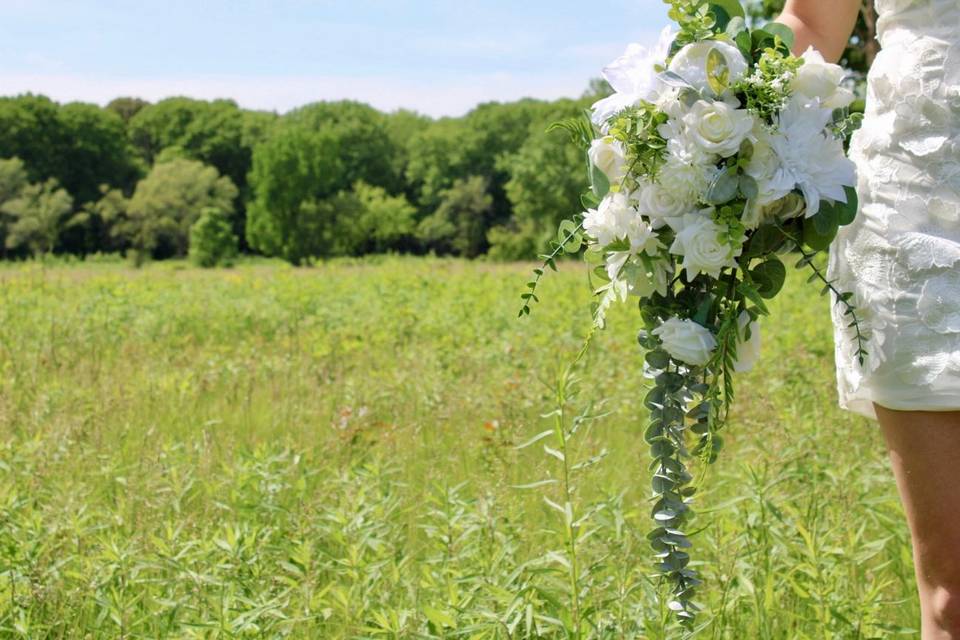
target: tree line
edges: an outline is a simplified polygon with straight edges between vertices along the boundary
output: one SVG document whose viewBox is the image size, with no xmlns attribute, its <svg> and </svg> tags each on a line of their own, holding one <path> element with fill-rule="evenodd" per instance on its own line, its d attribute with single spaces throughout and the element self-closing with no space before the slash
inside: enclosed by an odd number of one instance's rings
<svg viewBox="0 0 960 640">
<path fill-rule="evenodd" d="M 609 92 L 607 83 L 595 79 L 580 99 L 482 104 L 463 117 L 432 119 L 407 110 L 385 114 L 367 105 L 350 101 L 313 103 L 283 115 L 242 109 L 233 101 L 172 98 L 152 104 L 133 98 L 118 98 L 104 107 L 83 103 L 59 104 L 39 95 L 0 98 L 0 257 L 12 258 L 56 252 L 83 255 L 100 252 L 125 253 L 137 261 L 192 255 L 199 264 L 228 263 L 239 251 L 277 256 L 297 264 L 320 258 L 392 251 L 506 259 L 529 258 L 549 242 L 558 223 L 576 208 L 584 179 L 584 158 L 561 132 L 547 133 L 548 124 L 578 114 Z M 860 85 L 877 52 L 873 3 L 866 2 L 841 63 L 854 72 Z M 746 4 L 752 22 L 771 20 L 782 10 L 784 0 L 749 0 Z"/>
<path fill-rule="evenodd" d="M 405 110 L 385 114 L 363 103 L 349 101 L 312 103 L 283 115 L 243 109 L 230 100 L 203 101 L 178 96 L 152 104 L 133 98 L 120 98 L 103 107 L 81 103 L 59 104 L 40 94 L 0 98 L 0 257 L 15 258 L 52 253 L 125 253 L 137 261 L 187 256 L 196 245 L 200 262 L 227 261 L 239 251 L 277 256 L 296 264 L 321 258 L 391 251 L 509 259 L 533 256 L 576 205 L 583 182 L 583 158 L 563 133 L 545 131 L 551 122 L 579 114 L 606 91 L 605 83 L 595 81 L 581 99 L 482 104 L 462 117 L 433 119 Z"/>
</svg>

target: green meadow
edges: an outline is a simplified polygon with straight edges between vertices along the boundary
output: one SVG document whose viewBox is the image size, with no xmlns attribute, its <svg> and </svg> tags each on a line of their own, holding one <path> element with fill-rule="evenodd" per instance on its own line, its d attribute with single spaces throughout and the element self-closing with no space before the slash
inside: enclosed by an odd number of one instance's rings
<svg viewBox="0 0 960 640">
<path fill-rule="evenodd" d="M 647 535 L 650 503 L 644 428 L 642 355 L 635 341 L 636 309 L 618 307 L 575 371 L 576 383 L 563 408 L 564 429 L 575 433 L 565 444 L 550 436 L 526 448 L 517 447 L 554 425 L 557 372 L 574 358 L 590 325 L 590 293 L 583 265 L 571 261 L 545 280 L 531 318 L 515 317 L 531 265 L 385 257 L 299 269 L 262 261 L 227 270 L 197 270 L 180 263 L 155 263 L 137 271 L 120 264 L 10 264 L 0 267 L 0 638 L 620 639 L 685 637 L 658 604 Z M 763 327 L 764 354 L 755 370 L 742 376 L 721 459 L 701 473 L 692 550 L 706 581 L 697 639 L 828 639 L 910 637 L 918 626 L 907 534 L 878 428 L 836 408 L 828 301 L 795 272 Z M 568 517 L 552 506 L 570 502 Z M 564 456 L 545 453 L 563 444 Z"/>
</svg>

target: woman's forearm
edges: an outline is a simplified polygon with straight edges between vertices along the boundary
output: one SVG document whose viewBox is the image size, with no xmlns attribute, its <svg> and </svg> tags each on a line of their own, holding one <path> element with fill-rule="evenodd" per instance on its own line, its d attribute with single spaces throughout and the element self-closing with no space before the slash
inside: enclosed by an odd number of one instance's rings
<svg viewBox="0 0 960 640">
<path fill-rule="evenodd" d="M 800 54 L 811 45 L 823 54 L 824 58 L 832 62 L 838 61 L 842 55 L 854 27 L 861 8 L 861 0 L 787 0 L 783 11 L 776 21 L 789 26 L 797 37 L 793 48 L 795 53 Z"/>
</svg>

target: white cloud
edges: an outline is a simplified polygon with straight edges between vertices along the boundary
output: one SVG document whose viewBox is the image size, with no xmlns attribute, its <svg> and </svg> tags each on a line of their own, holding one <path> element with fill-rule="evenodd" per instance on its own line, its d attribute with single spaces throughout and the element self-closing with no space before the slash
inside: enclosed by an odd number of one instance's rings
<svg viewBox="0 0 960 640">
<path fill-rule="evenodd" d="M 153 78 L 86 75 L 82 74 L 7 74 L 0 71 L 0 95 L 13 95 L 29 92 L 43 94 L 61 102 L 82 101 L 103 104 L 118 96 L 132 96 L 154 101 L 167 97 L 180 95 L 203 99 L 232 98 L 245 108 L 284 111 L 315 101 L 350 99 L 366 102 L 384 111 L 407 108 L 432 116 L 461 115 L 479 103 L 489 101 L 510 101 L 525 97 L 548 99 L 579 96 L 586 87 L 589 77 L 507 73 L 461 75 L 458 80 L 436 83 L 421 81 L 413 82 L 390 76 L 376 77 L 305 76 L 276 77 L 232 76 L 223 75 Z"/>
</svg>

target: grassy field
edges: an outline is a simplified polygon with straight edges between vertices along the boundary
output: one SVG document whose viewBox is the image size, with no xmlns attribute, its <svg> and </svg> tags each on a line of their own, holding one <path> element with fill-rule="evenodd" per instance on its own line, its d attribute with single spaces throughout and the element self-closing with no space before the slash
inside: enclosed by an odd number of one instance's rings
<svg viewBox="0 0 960 640">
<path fill-rule="evenodd" d="M 618 308 L 579 369 L 579 393 L 566 409 L 571 417 L 589 409 L 589 400 L 606 398 L 567 450 L 567 467 L 607 451 L 603 459 L 575 475 L 574 519 L 582 518 L 579 543 L 571 550 L 563 519 L 546 501 L 563 502 L 560 485 L 514 486 L 562 476 L 565 466 L 539 446 L 515 447 L 552 424 L 540 415 L 554 410 L 550 381 L 579 348 L 590 319 L 583 266 L 572 263 L 543 283 L 543 299 L 530 319 L 516 320 L 518 297 L 530 267 L 424 259 L 386 259 L 298 270 L 265 264 L 205 272 L 164 263 L 136 271 L 120 265 L 0 267 L 0 638 L 681 638 L 657 604 L 649 574 L 647 461 L 644 455 L 641 360 L 634 337 L 635 309 Z M 715 639 L 909 638 L 917 624 L 907 535 L 879 432 L 869 422 L 836 409 L 827 303 L 795 273 L 764 329 L 765 352 L 756 370 L 739 378 L 739 395 L 721 460 L 707 471 L 693 543 L 707 581 L 701 600 L 708 608 L 696 637 Z M 576 552 L 576 580 L 571 580 L 571 551 Z"/>
</svg>

